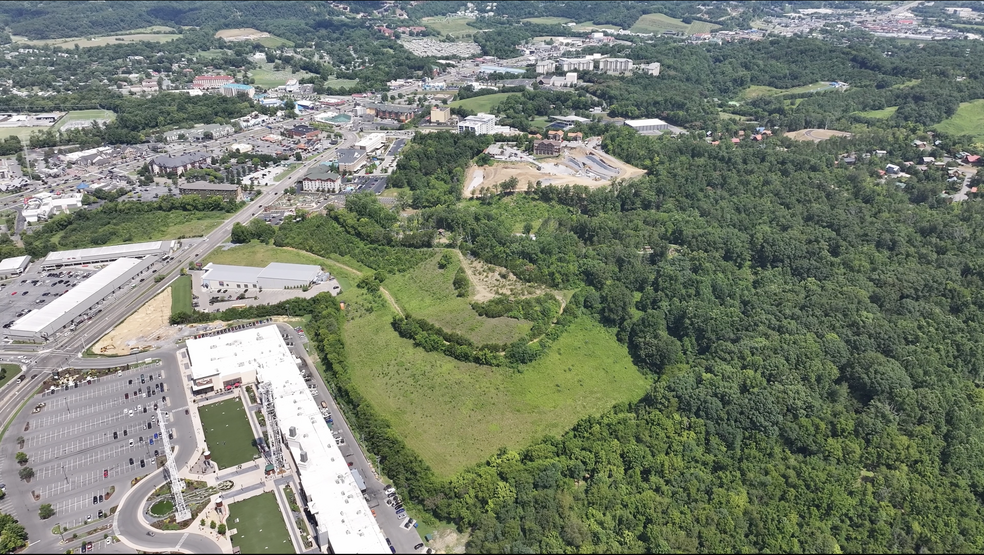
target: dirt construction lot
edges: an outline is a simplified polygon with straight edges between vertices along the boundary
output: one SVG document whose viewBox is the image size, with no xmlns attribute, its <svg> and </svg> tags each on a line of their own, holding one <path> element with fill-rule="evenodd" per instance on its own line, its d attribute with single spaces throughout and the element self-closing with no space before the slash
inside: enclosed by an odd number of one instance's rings
<svg viewBox="0 0 984 555">
<path fill-rule="evenodd" d="M 818 129 L 804 129 L 793 132 L 786 133 L 786 136 L 796 140 L 810 140 L 816 142 L 828 139 L 835 136 L 851 137 L 851 133 L 841 131 Z"/>
<path fill-rule="evenodd" d="M 478 196 L 483 188 L 490 188 L 514 176 L 519 182 L 518 191 L 525 191 L 529 184 L 535 184 L 538 180 L 544 185 L 582 185 L 594 188 L 607 186 L 611 180 L 575 174 L 576 170 L 565 162 L 566 157 L 562 156 L 538 160 L 542 169 L 538 170 L 530 163 L 513 163 L 497 161 L 491 166 L 480 167 L 471 166 L 466 173 L 464 181 L 465 186 L 464 197 Z M 584 148 L 570 148 L 569 156 L 583 164 L 588 154 L 610 166 L 619 170 L 618 179 L 634 178 L 645 174 L 645 170 L 634 167 L 596 150 L 588 150 Z"/>
<path fill-rule="evenodd" d="M 227 29 L 216 32 L 215 37 L 224 39 L 228 41 L 245 40 L 249 40 L 261 38 L 270 37 L 269 33 L 264 32 L 251 28 L 239 28 L 237 29 Z"/>
<path fill-rule="evenodd" d="M 93 353 L 104 355 L 129 355 L 132 349 L 145 347 L 172 338 L 180 331 L 181 327 L 168 325 L 171 309 L 171 290 L 168 288 L 152 299 L 97 342 L 92 348 Z"/>
</svg>

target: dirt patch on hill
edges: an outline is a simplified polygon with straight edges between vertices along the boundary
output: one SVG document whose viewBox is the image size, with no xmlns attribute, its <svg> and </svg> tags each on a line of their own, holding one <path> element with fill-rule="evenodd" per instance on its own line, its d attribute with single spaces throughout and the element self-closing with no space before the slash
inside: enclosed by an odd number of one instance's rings
<svg viewBox="0 0 984 555">
<path fill-rule="evenodd" d="M 259 31 L 259 30 L 251 28 L 239 28 L 237 29 L 228 29 L 217 31 L 215 35 L 216 38 L 221 38 L 227 41 L 237 41 L 250 40 L 269 37 L 272 36 L 268 33 Z"/>
<path fill-rule="evenodd" d="M 141 349 L 152 346 L 157 343 L 171 339 L 179 333 L 180 327 L 170 326 L 169 321 L 171 306 L 171 289 L 167 288 L 148 302 L 93 345 L 92 350 L 95 354 L 106 355 L 129 355 L 132 349 Z"/>
<path fill-rule="evenodd" d="M 436 531 L 433 538 L 427 545 L 437 553 L 466 553 L 465 549 L 468 541 L 468 534 L 459 534 L 451 529 Z"/>
<path fill-rule="evenodd" d="M 507 162 L 495 161 L 492 166 L 472 166 L 465 172 L 463 197 L 472 197 L 480 195 L 483 188 L 492 189 L 498 184 L 515 176 L 519 184 L 516 191 L 524 191 L 539 181 L 544 185 L 581 185 L 593 188 L 609 186 L 610 179 L 575 174 L 576 170 L 564 163 L 565 156 L 537 159 L 542 168 L 538 169 L 530 162 Z M 645 174 L 645 170 L 627 164 L 613 157 L 582 147 L 567 148 L 568 155 L 584 163 L 585 157 L 589 154 L 609 165 L 620 170 L 615 179 L 626 179 L 638 177 Z"/>
<path fill-rule="evenodd" d="M 533 297 L 548 293 L 556 293 L 543 286 L 539 286 L 521 281 L 505 268 L 486 263 L 477 259 L 467 259 L 460 251 L 456 251 L 460 258 L 464 269 L 472 285 L 473 294 L 471 300 L 478 302 L 487 301 L 497 296 L 507 296 L 516 298 Z M 562 296 L 557 295 L 563 305 L 565 301 Z"/>
<path fill-rule="evenodd" d="M 803 129 L 793 132 L 789 132 L 785 134 L 788 137 L 795 140 L 800 140 L 804 141 L 809 140 L 814 142 L 818 142 L 836 136 L 850 137 L 852 134 L 848 132 L 820 129 Z"/>
</svg>

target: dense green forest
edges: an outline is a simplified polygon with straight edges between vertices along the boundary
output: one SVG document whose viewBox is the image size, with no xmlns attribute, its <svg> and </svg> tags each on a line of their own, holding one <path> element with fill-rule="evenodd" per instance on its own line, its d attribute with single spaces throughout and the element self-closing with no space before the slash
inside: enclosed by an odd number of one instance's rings
<svg viewBox="0 0 984 555">
<path fill-rule="evenodd" d="M 984 475 L 977 464 L 984 444 L 984 406 L 979 386 L 984 376 L 983 336 L 974 325 L 984 318 L 983 272 L 978 267 L 984 245 L 975 231 L 984 223 L 984 211 L 978 201 L 949 204 L 938 196 L 945 174 L 915 178 L 904 188 L 878 179 L 878 165 L 915 156 L 909 131 L 875 129 L 855 137 L 812 144 L 778 138 L 726 148 L 710 145 L 697 136 L 646 138 L 623 128 L 607 128 L 603 145 L 607 152 L 650 171 L 644 178 L 603 189 L 538 187 L 527 193 L 427 208 L 397 225 L 397 229 L 445 229 L 463 251 L 507 268 L 524 280 L 580 290 L 564 314 L 589 314 L 618 332 L 640 370 L 655 379 L 650 391 L 641 401 L 584 420 L 561 438 L 549 437 L 517 452 L 506 451 L 446 482 L 436 480 L 423 462 L 399 440 L 351 386 L 344 360 L 335 356 L 329 375 L 386 472 L 413 503 L 470 531 L 470 552 L 768 551 L 781 552 L 981 551 Z M 382 244 L 385 225 L 357 240 L 364 249 L 378 248 L 376 259 L 341 245 L 357 241 L 328 217 L 317 216 L 281 229 L 274 241 L 318 252 L 353 252 L 368 265 L 397 272 L 414 258 Z M 552 215 L 530 227 L 537 239 L 513 233 L 505 217 L 547 205 Z M 848 166 L 836 164 L 840 152 L 886 149 L 888 157 Z"/>
</svg>

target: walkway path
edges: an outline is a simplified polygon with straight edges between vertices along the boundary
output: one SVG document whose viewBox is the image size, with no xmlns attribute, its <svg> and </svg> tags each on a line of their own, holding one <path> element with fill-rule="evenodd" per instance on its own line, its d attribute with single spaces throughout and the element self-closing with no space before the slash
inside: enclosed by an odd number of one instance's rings
<svg viewBox="0 0 984 555">
<path fill-rule="evenodd" d="M 404 314 L 390 293 L 384 288 L 380 287 L 380 291 L 395 311 L 402 317 Z M 363 272 L 357 270 L 339 262 L 333 258 L 322 257 L 344 270 L 348 271 L 359 277 L 363 277 Z M 296 250 L 289 247 L 284 247 L 292 250 Z M 297 251 L 301 253 L 306 251 Z"/>
</svg>

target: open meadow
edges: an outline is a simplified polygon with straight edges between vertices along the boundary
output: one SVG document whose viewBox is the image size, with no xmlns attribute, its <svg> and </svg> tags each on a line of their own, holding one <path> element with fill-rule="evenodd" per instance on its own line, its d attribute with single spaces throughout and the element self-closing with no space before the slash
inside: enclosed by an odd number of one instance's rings
<svg viewBox="0 0 984 555">
<path fill-rule="evenodd" d="M 63 48 L 72 49 L 77 45 L 81 48 L 104 46 L 112 44 L 123 44 L 143 41 L 154 42 L 167 42 L 179 38 L 181 34 L 161 32 L 147 32 L 141 33 L 118 34 L 94 37 L 78 37 L 58 39 L 24 40 L 20 37 L 13 38 L 16 43 L 33 46 L 58 46 Z M 165 27 L 161 29 L 173 30 Z"/>
<path fill-rule="evenodd" d="M 810 92 L 818 92 L 833 89 L 829 81 L 819 81 L 811 84 L 785 89 L 779 89 L 767 86 L 757 85 L 753 85 L 744 90 L 741 96 L 746 99 L 750 99 L 763 96 L 777 96 Z"/>
<path fill-rule="evenodd" d="M 494 454 L 502 446 L 517 450 L 546 434 L 561 434 L 583 417 L 604 412 L 616 403 L 634 402 L 644 394 L 650 382 L 633 365 L 625 346 L 618 343 L 613 335 L 587 316 L 574 322 L 541 359 L 518 370 L 463 363 L 449 357 L 414 347 L 411 341 L 399 337 L 391 326 L 393 311 L 383 302 L 371 302 L 364 290 L 354 289 L 344 292 L 339 299 L 347 303 L 344 336 L 353 385 L 392 426 L 395 432 L 443 479 Z M 389 278 L 383 286 L 391 286 Z"/>
<path fill-rule="evenodd" d="M 968 135 L 973 136 L 975 141 L 980 142 L 984 141 L 984 99 L 979 99 L 968 102 L 961 103 L 955 114 L 951 117 L 941 122 L 934 127 L 938 130 L 953 135 Z"/>
<path fill-rule="evenodd" d="M 452 263 L 442 270 L 437 267 L 442 254 L 440 252 L 408 272 L 389 277 L 383 285 L 394 297 L 405 312 L 417 317 L 423 318 L 447 330 L 454 330 L 477 344 L 494 343 L 510 343 L 526 334 L 532 327 L 532 322 L 503 317 L 497 318 L 480 317 L 471 307 L 469 299 L 456 296 L 452 283 L 455 273 L 460 265 L 460 259 L 455 255 Z"/>
<path fill-rule="evenodd" d="M 551 25 L 554 24 L 565 24 L 571 22 L 570 18 L 560 17 L 547 16 L 545 17 L 540 17 L 526 18 L 521 21 L 537 24 Z"/>
<path fill-rule="evenodd" d="M 175 280 L 169 288 L 171 293 L 171 315 L 179 313 L 186 313 L 191 314 L 194 310 L 192 300 L 192 279 L 190 275 L 184 275 Z"/>
<path fill-rule="evenodd" d="M 700 33 L 708 33 L 721 26 L 719 25 L 701 21 L 695 21 L 691 23 L 685 23 L 681 20 L 663 14 L 655 13 L 641 15 L 629 30 L 638 33 L 647 33 L 660 34 L 666 31 L 674 31 L 689 35 Z"/>
<path fill-rule="evenodd" d="M 90 110 L 82 110 L 70 111 L 56 123 L 53 129 L 58 130 L 62 128 L 69 123 L 79 121 L 90 122 L 94 120 L 115 120 L 116 114 L 110 110 L 98 109 L 92 109 Z"/>
<path fill-rule="evenodd" d="M 438 32 L 443 36 L 450 35 L 455 38 L 459 38 L 463 35 L 471 35 L 482 31 L 479 29 L 467 25 L 467 23 L 474 20 L 467 18 L 451 18 L 441 16 L 437 17 L 428 17 L 422 19 L 423 25 Z"/>
<path fill-rule="evenodd" d="M 892 116 L 897 110 L 899 106 L 890 106 L 883 109 L 866 111 L 855 112 L 855 114 L 864 117 L 882 119 L 886 119 Z"/>
<path fill-rule="evenodd" d="M 512 93 L 497 93 L 469 98 L 464 100 L 456 100 L 448 104 L 451 107 L 462 107 L 477 112 L 488 112 L 494 106 L 500 103 L 506 98 L 520 93 Z"/>
<path fill-rule="evenodd" d="M 255 78 L 255 85 L 265 88 L 270 88 L 285 85 L 288 79 L 301 79 L 314 74 L 304 71 L 296 71 L 292 73 L 290 69 L 278 70 L 273 70 L 274 64 L 266 63 L 259 63 L 259 68 L 250 71 L 249 76 Z"/>
</svg>

